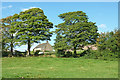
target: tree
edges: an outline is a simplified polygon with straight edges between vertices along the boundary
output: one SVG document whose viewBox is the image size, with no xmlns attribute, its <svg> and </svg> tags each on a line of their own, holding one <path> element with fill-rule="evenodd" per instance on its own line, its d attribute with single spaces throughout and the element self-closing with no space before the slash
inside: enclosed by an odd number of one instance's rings
<svg viewBox="0 0 120 80">
<path fill-rule="evenodd" d="M 66 43 L 68 47 L 68 44 L 70 47 L 74 49 L 74 53 L 76 56 L 76 49 L 81 45 L 94 44 L 96 41 L 96 39 L 98 35 L 97 30 L 97 25 L 96 27 L 95 23 L 91 22 L 88 22 L 88 16 L 86 15 L 87 14 L 81 11 L 78 11 L 74 12 L 70 12 L 61 14 L 57 17 L 61 17 L 59 18 L 63 19 L 64 22 L 57 25 L 56 24 L 57 30 L 56 28 L 56 33 L 59 32 L 61 33 L 58 33 L 64 37 L 61 39 L 66 39 Z"/>
<path fill-rule="evenodd" d="M 118 45 L 118 50 L 116 51 L 120 51 L 120 29 L 117 29 L 113 32 L 115 32 L 115 38 L 117 47 Z"/>
<path fill-rule="evenodd" d="M 106 49 L 105 42 L 107 38 L 105 33 L 103 33 L 99 34 L 99 37 L 97 38 L 97 42 L 96 43 L 99 48 L 99 50 L 105 50 Z"/>
<path fill-rule="evenodd" d="M 10 24 L 14 21 L 12 21 L 12 16 L 7 16 L 9 17 L 3 18 L 1 20 L 2 28 L 1 26 L 2 30 L 2 49 L 3 51 L 9 49 L 9 47 L 11 52 L 10 56 L 14 55 L 13 54 L 13 49 L 15 46 L 15 36 L 12 35 L 15 33 L 11 33 L 9 30 L 11 29 L 12 25 Z"/>
<path fill-rule="evenodd" d="M 14 30 L 12 31 L 16 30 L 16 33 L 17 39 L 20 43 L 21 45 L 23 44 L 27 44 L 28 46 L 28 52 L 26 56 L 30 55 L 30 52 L 31 44 L 35 42 L 36 43 L 40 42 L 40 40 L 50 40 L 51 35 L 52 37 L 52 32 L 50 32 L 50 29 L 53 28 L 53 23 L 49 22 L 47 18 L 47 16 L 45 16 L 43 10 L 39 8 L 33 8 L 25 11 L 23 11 L 18 14 L 16 14 L 12 17 L 15 22 L 11 23 L 14 25 L 11 30 Z"/>
<path fill-rule="evenodd" d="M 58 32 L 55 40 L 55 41 L 54 45 L 55 43 L 54 47 L 56 50 L 57 55 L 58 57 L 62 56 L 60 55 L 65 56 L 65 50 L 71 48 L 69 47 L 71 46 L 67 45 L 65 37 L 64 39 L 62 35 L 61 34 L 60 36 Z"/>
<path fill-rule="evenodd" d="M 9 34 L 8 34 L 8 31 L 6 31 L 7 30 L 6 28 L 8 27 L 5 27 L 5 25 L 1 24 L 1 29 L 2 31 L 1 31 L 1 36 L 2 36 L 1 44 L 2 43 L 2 51 L 5 51 L 6 50 L 7 51 L 8 48 L 9 48 L 9 45 L 8 44 L 9 42 L 8 42 L 8 39 L 7 40 Z M 3 27 L 4 26 L 4 27 Z"/>
<path fill-rule="evenodd" d="M 67 45 L 67 39 L 63 37 L 65 36 L 61 35 L 61 33 L 62 33 L 60 29 L 58 29 L 54 32 L 57 34 L 55 41 L 54 45 L 55 43 L 54 48 L 58 50 L 63 50 L 70 49 L 70 47 L 71 46 Z"/>
<path fill-rule="evenodd" d="M 120 35 L 119 30 L 115 30 L 110 32 L 105 33 L 101 33 L 98 38 L 97 41 L 97 45 L 101 51 L 104 50 L 108 50 L 112 52 L 113 53 L 118 52 L 120 50 L 120 46 L 119 41 L 120 43 L 120 37 L 119 39 Z"/>
</svg>

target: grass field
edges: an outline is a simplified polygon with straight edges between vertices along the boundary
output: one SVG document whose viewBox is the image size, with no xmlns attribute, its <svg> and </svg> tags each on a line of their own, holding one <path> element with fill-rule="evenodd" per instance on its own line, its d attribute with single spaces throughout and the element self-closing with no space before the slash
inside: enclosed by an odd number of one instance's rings
<svg viewBox="0 0 120 80">
<path fill-rule="evenodd" d="M 20 77 L 29 78 L 117 78 L 118 76 L 118 62 L 116 61 L 111 61 L 97 60 L 91 59 L 73 58 L 58 58 L 36 57 L 14 57 L 12 58 L 2 58 L 2 77 L 5 78 L 22 78 Z"/>
</svg>

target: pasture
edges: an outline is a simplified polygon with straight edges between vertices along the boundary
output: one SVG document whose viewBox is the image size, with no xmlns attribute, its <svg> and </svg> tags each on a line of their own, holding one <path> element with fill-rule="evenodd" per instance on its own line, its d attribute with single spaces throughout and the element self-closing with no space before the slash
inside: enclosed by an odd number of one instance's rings
<svg viewBox="0 0 120 80">
<path fill-rule="evenodd" d="M 74 58 L 60 58 L 42 57 L 9 57 L 3 57 L 2 60 L 2 77 L 5 78 L 117 78 L 118 76 L 118 61 L 110 61 L 98 60 L 92 59 Z"/>
</svg>

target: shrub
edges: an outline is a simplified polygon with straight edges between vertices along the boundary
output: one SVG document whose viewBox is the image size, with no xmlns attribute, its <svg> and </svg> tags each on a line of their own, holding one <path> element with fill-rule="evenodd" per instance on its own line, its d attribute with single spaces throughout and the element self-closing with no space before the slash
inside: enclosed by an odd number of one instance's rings
<svg viewBox="0 0 120 80">
<path fill-rule="evenodd" d="M 34 53 L 34 51 L 29 52 L 31 53 L 32 56 Z"/>
<path fill-rule="evenodd" d="M 36 56 L 40 55 L 38 53 L 41 51 L 39 50 L 38 50 L 33 54 Z"/>
<path fill-rule="evenodd" d="M 65 51 L 63 50 L 57 50 L 55 53 L 56 57 L 64 57 L 65 55 Z"/>
<path fill-rule="evenodd" d="M 11 52 L 9 51 L 2 51 L 2 57 L 8 57 L 9 56 Z"/>
<path fill-rule="evenodd" d="M 23 55 L 23 58 L 26 54 L 26 52 L 14 51 L 16 52 L 13 52 L 12 56 L 18 57 L 22 57 Z M 10 53 L 12 52 L 9 51 L 3 51 L 2 54 L 3 57 L 11 57 Z"/>
<path fill-rule="evenodd" d="M 49 52 L 51 51 L 45 50 L 45 52 Z"/>
<path fill-rule="evenodd" d="M 72 52 L 71 51 L 67 51 L 65 55 L 67 57 L 71 57 L 72 56 Z"/>
<path fill-rule="evenodd" d="M 15 51 L 14 54 L 14 56 L 19 57 L 24 57 L 25 56 L 27 52 L 25 52 Z"/>
<path fill-rule="evenodd" d="M 118 56 L 116 52 L 116 55 L 112 52 L 108 50 L 102 50 L 104 51 L 97 50 L 93 51 L 95 50 L 92 50 L 84 52 L 87 53 L 82 57 L 87 58 L 97 59 L 108 60 L 116 60 Z"/>
</svg>

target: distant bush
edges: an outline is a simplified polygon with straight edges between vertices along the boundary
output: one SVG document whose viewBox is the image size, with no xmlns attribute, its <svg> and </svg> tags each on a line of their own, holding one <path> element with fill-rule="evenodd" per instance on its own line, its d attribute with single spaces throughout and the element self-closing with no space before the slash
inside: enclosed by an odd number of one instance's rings
<svg viewBox="0 0 120 80">
<path fill-rule="evenodd" d="M 81 51 L 80 57 L 81 57 L 87 54 L 89 55 L 90 53 L 90 49 L 86 50 L 85 49 L 82 53 Z"/>
<path fill-rule="evenodd" d="M 13 55 L 13 56 L 18 57 L 26 57 L 24 56 L 28 53 L 27 52 L 15 51 Z"/>
<path fill-rule="evenodd" d="M 45 54 L 47 55 L 52 55 L 52 53 L 50 52 L 48 53 Z"/>
<path fill-rule="evenodd" d="M 49 52 L 51 51 L 45 50 L 45 52 Z"/>
<path fill-rule="evenodd" d="M 99 54 L 103 56 L 99 57 L 106 60 L 110 59 L 114 59 L 119 58 L 120 48 L 120 30 L 118 29 L 110 32 L 104 33 L 99 34 L 99 38 L 98 36 L 96 43 L 98 47 L 98 50 L 97 55 L 99 55 Z"/>
<path fill-rule="evenodd" d="M 39 50 L 38 49 L 35 53 L 34 51 L 34 55 L 36 56 L 40 55 L 38 53 L 41 51 Z"/>
<path fill-rule="evenodd" d="M 63 50 L 57 50 L 55 53 L 56 57 L 64 57 L 65 55 L 65 51 Z"/>
<path fill-rule="evenodd" d="M 99 34 L 99 35 L 96 41 L 96 44 L 98 48 L 99 49 L 94 51 L 92 50 L 85 51 L 79 55 L 81 55 L 81 57 L 90 58 L 98 59 L 109 60 L 118 60 L 116 59 L 120 58 L 120 30 L 114 30 L 114 31 L 103 33 Z"/>
<path fill-rule="evenodd" d="M 15 56 L 18 57 L 24 57 L 25 55 L 25 53 L 16 53 Z"/>
<path fill-rule="evenodd" d="M 116 60 L 118 57 L 118 53 L 120 52 L 116 52 L 116 54 L 115 54 L 108 50 L 98 51 L 100 50 L 88 50 L 90 51 L 86 51 L 83 57 L 86 58 L 98 59 L 109 60 Z"/>
<path fill-rule="evenodd" d="M 14 51 L 16 52 L 13 52 L 12 56 L 17 57 L 24 57 L 26 54 L 26 52 Z M 9 51 L 3 51 L 2 53 L 2 57 L 10 57 L 11 52 Z"/>
<path fill-rule="evenodd" d="M 34 51 L 29 52 L 31 53 L 32 56 L 34 53 Z"/>
<path fill-rule="evenodd" d="M 67 51 L 65 55 L 65 57 L 72 57 L 72 52 L 71 51 Z"/>
<path fill-rule="evenodd" d="M 2 57 L 8 57 L 9 56 L 11 52 L 9 51 L 2 51 Z"/>
</svg>

